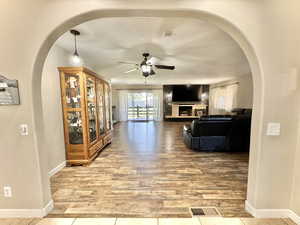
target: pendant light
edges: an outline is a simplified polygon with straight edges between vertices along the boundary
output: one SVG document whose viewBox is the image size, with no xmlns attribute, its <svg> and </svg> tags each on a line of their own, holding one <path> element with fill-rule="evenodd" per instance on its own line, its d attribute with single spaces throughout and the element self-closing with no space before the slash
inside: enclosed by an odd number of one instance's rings
<svg viewBox="0 0 300 225">
<path fill-rule="evenodd" d="M 73 36 L 74 34 L 74 52 L 72 56 L 71 57 L 71 64 L 73 64 L 75 66 L 81 66 L 82 64 L 82 60 L 79 55 L 78 53 L 77 44 L 77 36 L 81 35 L 80 34 L 80 32 L 76 30 L 70 30 L 70 32 Z"/>
</svg>

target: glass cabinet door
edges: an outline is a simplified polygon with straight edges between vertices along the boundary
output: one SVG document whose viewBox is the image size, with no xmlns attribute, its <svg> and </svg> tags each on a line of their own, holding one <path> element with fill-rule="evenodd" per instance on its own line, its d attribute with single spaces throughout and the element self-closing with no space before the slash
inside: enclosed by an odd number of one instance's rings
<svg viewBox="0 0 300 225">
<path fill-rule="evenodd" d="M 68 130 L 69 144 L 75 144 L 73 145 L 79 144 L 83 144 L 83 136 L 82 121 L 82 117 L 81 112 L 74 111 L 70 111 L 66 113 L 67 124 Z"/>
<path fill-rule="evenodd" d="M 75 74 L 66 74 L 65 77 L 65 97 L 66 107 L 69 108 L 80 108 L 81 106 L 81 102 L 80 83 L 80 79 L 79 75 Z"/>
<path fill-rule="evenodd" d="M 86 85 L 86 89 L 87 93 L 86 92 L 87 102 L 87 106 L 88 126 L 88 132 L 89 142 L 91 143 L 97 140 L 97 124 L 96 105 L 96 98 L 95 93 L 96 95 L 95 86 L 95 79 L 90 77 L 87 77 Z"/>
<path fill-rule="evenodd" d="M 110 104 L 110 90 L 109 85 L 105 83 L 104 87 L 105 99 L 105 110 L 106 116 L 105 114 L 106 128 L 108 130 L 112 129 L 111 128 L 110 111 L 111 113 Z"/>
<path fill-rule="evenodd" d="M 97 85 L 97 96 L 98 114 L 98 118 L 99 130 L 99 134 L 101 135 L 105 133 L 104 109 L 104 91 L 103 82 L 102 82 L 99 80 L 98 79 L 96 83 Z"/>
</svg>

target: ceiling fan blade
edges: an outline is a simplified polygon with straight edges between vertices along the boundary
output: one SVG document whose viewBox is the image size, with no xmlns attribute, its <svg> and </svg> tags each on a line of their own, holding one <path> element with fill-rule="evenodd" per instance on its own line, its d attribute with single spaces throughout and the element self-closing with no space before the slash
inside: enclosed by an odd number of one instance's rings
<svg viewBox="0 0 300 225">
<path fill-rule="evenodd" d="M 136 68 L 129 70 L 123 73 L 127 73 L 125 74 L 139 70 L 139 68 Z"/>
<path fill-rule="evenodd" d="M 124 64 L 134 65 L 138 66 L 138 64 L 136 63 L 130 62 L 120 61 L 117 63 Z"/>
<path fill-rule="evenodd" d="M 160 69 L 173 70 L 175 69 L 175 66 L 159 65 L 155 65 L 156 68 Z"/>
<path fill-rule="evenodd" d="M 148 64 L 155 65 L 158 63 L 159 59 L 159 58 L 152 56 L 147 62 Z"/>
</svg>

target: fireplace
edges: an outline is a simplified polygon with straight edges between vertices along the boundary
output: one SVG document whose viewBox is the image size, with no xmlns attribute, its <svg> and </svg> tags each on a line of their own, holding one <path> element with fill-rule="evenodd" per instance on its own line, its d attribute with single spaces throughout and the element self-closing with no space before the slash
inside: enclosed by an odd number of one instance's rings
<svg viewBox="0 0 300 225">
<path fill-rule="evenodd" d="M 193 116 L 193 108 L 192 104 L 191 106 L 180 106 L 179 104 L 179 116 Z"/>
</svg>

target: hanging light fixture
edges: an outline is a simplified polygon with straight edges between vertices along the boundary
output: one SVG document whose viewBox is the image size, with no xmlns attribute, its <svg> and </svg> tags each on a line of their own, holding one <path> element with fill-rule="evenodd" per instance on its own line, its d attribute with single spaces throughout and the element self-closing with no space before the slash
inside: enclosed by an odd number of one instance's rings
<svg viewBox="0 0 300 225">
<path fill-rule="evenodd" d="M 147 57 L 149 57 L 149 53 L 145 53 L 143 54 L 144 58 L 144 59 L 140 65 L 141 69 L 142 72 L 144 77 L 148 77 L 150 75 L 154 75 L 155 73 L 152 68 L 152 66 L 149 62 L 148 64 L 148 60 Z"/>
<path fill-rule="evenodd" d="M 80 66 L 82 63 L 82 59 L 80 57 L 78 53 L 77 44 L 77 36 L 81 35 L 80 34 L 80 32 L 76 30 L 70 30 L 70 33 L 74 35 L 74 52 L 72 56 L 71 57 L 71 64 L 75 65 L 76 66 Z"/>
<path fill-rule="evenodd" d="M 145 76 L 149 76 L 151 72 L 151 65 L 148 65 L 146 61 L 144 60 L 141 64 L 141 68 L 142 72 L 144 75 Z"/>
</svg>

